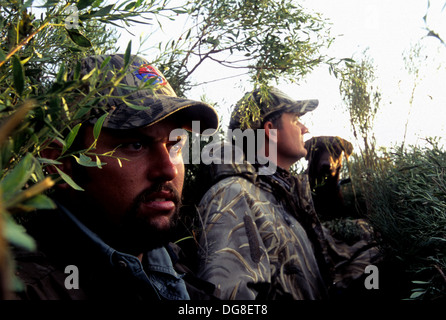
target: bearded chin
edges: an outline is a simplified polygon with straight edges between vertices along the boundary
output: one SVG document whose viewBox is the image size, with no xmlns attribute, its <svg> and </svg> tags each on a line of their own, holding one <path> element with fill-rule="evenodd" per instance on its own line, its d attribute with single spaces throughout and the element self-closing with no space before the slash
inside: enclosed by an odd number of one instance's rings
<svg viewBox="0 0 446 320">
<path fill-rule="evenodd" d="M 174 239 L 177 223 L 179 216 L 179 206 L 177 205 L 174 214 L 170 217 L 170 225 L 160 228 L 149 221 L 141 219 L 133 219 L 131 224 L 126 224 L 122 230 L 122 236 L 120 236 L 120 243 L 116 243 L 116 249 L 128 253 L 136 255 L 157 248 L 164 246 Z"/>
</svg>

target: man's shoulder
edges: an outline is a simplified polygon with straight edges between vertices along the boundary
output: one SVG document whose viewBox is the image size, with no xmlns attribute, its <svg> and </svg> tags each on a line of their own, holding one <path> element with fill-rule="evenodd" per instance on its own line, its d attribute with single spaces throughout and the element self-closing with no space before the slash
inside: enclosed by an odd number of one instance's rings
<svg viewBox="0 0 446 320">
<path fill-rule="evenodd" d="M 253 182 L 243 177 L 239 176 L 228 176 L 212 185 L 202 198 L 201 202 L 210 200 L 216 197 L 232 197 L 242 194 L 240 193 L 254 194 L 253 191 L 258 188 Z"/>
<path fill-rule="evenodd" d="M 17 268 L 16 274 L 23 282 L 28 283 L 32 283 L 37 282 L 46 277 L 50 274 L 56 271 L 57 268 L 52 264 L 44 253 L 40 251 L 29 251 L 24 249 L 18 248 L 13 248 L 13 254 L 16 262 Z"/>
<path fill-rule="evenodd" d="M 42 251 L 30 251 L 14 247 L 13 252 L 16 270 L 15 274 L 19 282 L 24 288 L 16 292 L 17 298 L 27 300 L 48 300 L 71 299 L 82 299 L 84 294 L 82 290 L 66 290 L 65 281 L 68 276 L 63 269 L 54 264 Z"/>
<path fill-rule="evenodd" d="M 198 206 L 198 210 L 200 213 L 205 215 L 218 212 L 231 212 L 232 215 L 239 215 L 243 217 L 247 211 L 251 211 L 254 208 L 263 208 L 269 211 L 271 207 L 279 205 L 278 201 L 275 197 L 270 188 L 264 187 L 260 181 L 254 182 L 239 176 L 231 176 L 219 181 L 210 188 L 203 196 Z"/>
</svg>

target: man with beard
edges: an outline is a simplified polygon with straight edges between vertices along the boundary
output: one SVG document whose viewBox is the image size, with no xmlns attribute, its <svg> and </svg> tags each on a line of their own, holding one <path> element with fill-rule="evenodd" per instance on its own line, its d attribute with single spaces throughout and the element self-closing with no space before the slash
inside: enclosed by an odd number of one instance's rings
<svg viewBox="0 0 446 320">
<path fill-rule="evenodd" d="M 191 298 L 190 291 L 206 294 L 202 288 L 196 288 L 197 278 L 193 286 L 185 282 L 186 276 L 175 268 L 177 257 L 169 242 L 178 217 L 184 178 L 184 165 L 181 152 L 186 136 L 170 137 L 173 130 L 179 128 L 190 129 L 193 120 L 201 121 L 202 130 L 218 127 L 218 116 L 212 107 L 204 103 L 177 97 L 170 85 L 158 70 L 139 57 L 131 57 L 128 68 L 123 55 L 93 56 L 82 60 L 81 76 L 89 74 L 95 69 L 101 69 L 102 79 L 109 80 L 124 69 L 123 78 L 113 91 L 100 91 L 100 95 L 109 97 L 97 108 L 91 108 L 89 119 L 83 122 L 71 150 L 84 150 L 94 146 L 92 150 L 102 163 L 100 167 L 80 166 L 73 157 L 61 157 L 61 142 L 55 141 L 47 148 L 41 151 L 41 157 L 58 160 L 60 164 L 47 168 L 48 173 L 57 173 L 59 169 L 71 177 L 83 190 L 76 190 L 66 183 L 56 185 L 53 196 L 58 209 L 47 212 L 36 212 L 26 225 L 27 230 L 36 240 L 39 251 L 33 252 L 16 251 L 18 276 L 25 285 L 25 291 L 18 293 L 18 297 L 24 299 L 91 299 L 136 300 L 157 299 L 181 300 Z M 95 139 L 95 123 L 106 113 L 99 139 Z"/>
</svg>

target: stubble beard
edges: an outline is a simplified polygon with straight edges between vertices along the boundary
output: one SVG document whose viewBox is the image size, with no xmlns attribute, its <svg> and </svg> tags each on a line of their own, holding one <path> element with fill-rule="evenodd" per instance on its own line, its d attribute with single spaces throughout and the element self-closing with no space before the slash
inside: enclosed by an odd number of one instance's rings
<svg viewBox="0 0 446 320">
<path fill-rule="evenodd" d="M 135 200 L 129 211 L 126 212 L 125 219 L 122 230 L 122 234 L 121 238 L 123 249 L 133 254 L 140 253 L 164 246 L 173 240 L 175 231 L 179 220 L 179 213 L 181 205 L 181 197 L 179 193 L 174 187 L 169 184 L 157 184 L 157 185 L 141 193 Z M 145 200 L 151 193 L 159 191 L 161 189 L 170 191 L 174 197 L 172 200 L 175 204 L 175 208 L 170 217 L 168 226 L 161 228 L 146 217 L 142 217 L 139 215 L 139 211 Z"/>
</svg>

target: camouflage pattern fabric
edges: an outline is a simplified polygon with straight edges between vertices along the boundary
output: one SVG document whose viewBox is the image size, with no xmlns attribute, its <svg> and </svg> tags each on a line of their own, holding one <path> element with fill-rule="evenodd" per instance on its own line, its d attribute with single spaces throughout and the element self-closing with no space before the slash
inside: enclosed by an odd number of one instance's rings
<svg viewBox="0 0 446 320">
<path fill-rule="evenodd" d="M 327 291 L 315 253 L 315 247 L 320 248 L 320 244 L 310 241 L 310 237 L 317 235 L 314 230 L 305 230 L 297 215 L 313 215 L 306 210 L 311 209 L 311 199 L 305 199 L 306 188 L 299 192 L 290 189 L 289 194 L 296 194 L 296 201 L 301 202 L 298 214 L 290 214 L 289 204 L 282 200 L 282 196 L 275 189 L 283 189 L 279 182 L 271 177 L 256 175 L 254 167 L 250 165 L 226 165 L 214 165 L 214 172 L 216 179 L 226 177 L 213 186 L 204 196 L 199 207 L 205 228 L 200 240 L 203 250 L 199 276 L 205 280 L 215 284 L 220 290 L 222 299 L 255 299 L 261 296 L 265 298 L 320 299 L 327 298 Z M 294 177 L 287 177 L 299 183 L 291 188 L 306 186 L 309 184 Z"/>
<path fill-rule="evenodd" d="M 267 89 L 267 93 L 263 93 L 258 89 L 254 90 L 251 92 L 245 93 L 244 97 L 237 102 L 231 115 L 231 119 L 229 125 L 229 129 L 237 129 L 235 128 L 247 129 L 242 125 L 242 115 L 246 114 L 246 110 L 249 106 L 252 103 L 259 108 L 260 117 L 255 120 L 252 117 L 247 125 L 247 128 L 254 129 L 259 129 L 263 120 L 269 116 L 278 112 L 290 112 L 297 113 L 299 117 L 317 108 L 319 102 L 317 99 L 303 100 L 296 100 L 288 96 L 288 95 L 276 88 L 271 87 Z"/>
<path fill-rule="evenodd" d="M 355 281 L 363 281 L 364 273 L 365 268 L 369 265 L 375 265 L 380 263 L 383 258 L 378 246 L 373 237 L 373 230 L 369 223 L 363 219 L 356 219 L 351 221 L 360 229 L 360 240 L 350 245 L 335 235 L 328 228 L 324 228 L 324 234 L 327 239 L 331 253 L 332 260 L 334 264 L 334 271 L 332 285 L 333 291 L 338 291 L 348 289 L 354 285 Z"/>
<path fill-rule="evenodd" d="M 379 255 L 378 248 L 371 243 L 369 230 L 364 230 L 364 238 L 351 246 L 333 237 L 330 231 L 321 225 L 314 209 L 307 175 L 292 176 L 284 170 L 279 169 L 273 176 L 257 175 L 258 167 L 248 164 L 236 165 L 222 164 L 212 166 L 212 175 L 216 182 L 203 197 L 198 208 L 202 218 L 204 229 L 200 238 L 201 252 L 201 264 L 198 276 L 214 284 L 220 290 L 222 299 L 325 299 L 333 289 L 345 289 L 364 274 L 365 267 L 375 261 Z M 364 221 L 357 222 L 366 225 Z"/>
<path fill-rule="evenodd" d="M 81 77 L 87 77 L 92 82 L 89 87 L 96 87 L 100 89 L 97 95 L 101 100 L 98 104 L 100 108 L 92 108 L 90 122 L 95 123 L 99 117 L 106 113 L 108 114 L 102 127 L 113 129 L 129 129 L 142 127 L 154 124 L 177 112 L 181 112 L 180 118 L 183 122 L 186 129 L 191 130 L 193 120 L 201 121 L 200 133 L 206 129 L 218 129 L 218 115 L 213 107 L 203 102 L 178 97 L 162 73 L 154 66 L 149 64 L 147 60 L 137 56 L 131 56 L 127 65 L 122 54 L 97 55 L 84 58 L 81 62 Z M 112 80 L 121 79 L 116 86 L 105 85 Z M 96 70 L 97 74 L 91 75 Z"/>
</svg>

